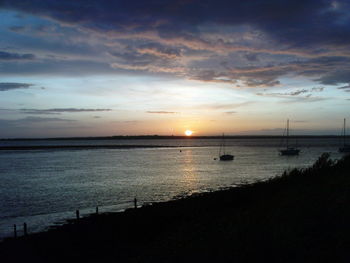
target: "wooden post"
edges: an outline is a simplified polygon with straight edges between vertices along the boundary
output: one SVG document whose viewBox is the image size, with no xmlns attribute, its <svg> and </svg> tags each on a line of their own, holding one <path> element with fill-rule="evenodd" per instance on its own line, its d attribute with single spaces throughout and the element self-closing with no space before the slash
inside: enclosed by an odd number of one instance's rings
<svg viewBox="0 0 350 263">
<path fill-rule="evenodd" d="M 27 236 L 27 225 L 25 222 L 23 225 L 24 236 Z"/>
<path fill-rule="evenodd" d="M 14 238 L 17 238 L 17 228 L 16 224 L 13 225 L 14 233 Z"/>
<path fill-rule="evenodd" d="M 137 200 L 135 196 L 134 201 L 134 208 L 137 209 Z"/>
<path fill-rule="evenodd" d="M 79 221 L 80 215 L 79 210 L 76 210 L 76 217 L 77 221 Z"/>
<path fill-rule="evenodd" d="M 97 205 L 96 207 L 96 215 L 100 214 L 99 213 L 99 209 Z"/>
</svg>

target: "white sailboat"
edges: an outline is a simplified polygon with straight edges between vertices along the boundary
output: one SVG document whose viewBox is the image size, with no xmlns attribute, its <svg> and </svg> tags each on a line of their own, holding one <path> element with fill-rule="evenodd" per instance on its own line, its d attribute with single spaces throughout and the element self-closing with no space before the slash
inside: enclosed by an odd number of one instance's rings
<svg viewBox="0 0 350 263">
<path fill-rule="evenodd" d="M 234 159 L 234 156 L 226 152 L 225 141 L 224 135 L 223 133 L 223 138 L 221 143 L 219 153 L 219 157 L 221 161 L 229 161 Z"/>
<path fill-rule="evenodd" d="M 344 117 L 343 129 L 342 130 L 343 144 L 339 149 L 338 148 L 339 152 L 348 153 L 350 152 L 350 145 L 348 144 L 346 144 L 346 120 Z"/>
<path fill-rule="evenodd" d="M 298 149 L 295 147 L 291 147 L 289 143 L 289 119 L 287 119 L 287 123 L 286 132 L 287 130 L 286 139 L 286 148 L 284 149 L 279 149 L 280 155 L 285 155 L 290 156 L 295 155 L 299 155 L 300 149 Z"/>
</svg>

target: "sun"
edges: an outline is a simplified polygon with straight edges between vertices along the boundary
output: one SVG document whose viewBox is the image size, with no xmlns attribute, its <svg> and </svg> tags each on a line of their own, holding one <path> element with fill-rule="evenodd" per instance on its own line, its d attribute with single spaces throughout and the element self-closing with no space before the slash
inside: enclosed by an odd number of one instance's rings
<svg viewBox="0 0 350 263">
<path fill-rule="evenodd" d="M 193 133 L 193 131 L 189 130 L 187 130 L 184 132 L 186 136 L 191 136 Z"/>
</svg>

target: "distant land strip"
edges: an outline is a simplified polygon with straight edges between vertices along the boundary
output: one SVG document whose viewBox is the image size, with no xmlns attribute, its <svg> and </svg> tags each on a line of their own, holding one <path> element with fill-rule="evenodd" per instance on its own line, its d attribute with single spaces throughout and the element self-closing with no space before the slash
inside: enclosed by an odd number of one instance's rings
<svg viewBox="0 0 350 263">
<path fill-rule="evenodd" d="M 93 137 L 64 137 L 42 138 L 4 138 L 0 139 L 0 141 L 15 141 L 28 140 L 32 141 L 47 140 L 136 140 L 159 139 L 222 139 L 222 136 L 182 136 L 160 135 L 142 135 L 130 136 L 127 135 L 123 136 L 115 136 Z M 274 139 L 285 138 L 285 136 L 277 135 L 225 135 L 225 139 Z M 336 135 L 290 135 L 289 138 L 338 138 L 344 136 Z M 350 138 L 350 134 L 345 137 Z"/>
<path fill-rule="evenodd" d="M 184 146 L 180 146 L 148 145 L 41 145 L 39 146 L 2 146 L 0 147 L 0 151 L 3 150 L 37 150 L 58 149 L 73 149 L 71 150 L 78 149 L 76 150 L 83 149 L 122 149 L 143 148 L 171 148 L 186 147 Z"/>
</svg>

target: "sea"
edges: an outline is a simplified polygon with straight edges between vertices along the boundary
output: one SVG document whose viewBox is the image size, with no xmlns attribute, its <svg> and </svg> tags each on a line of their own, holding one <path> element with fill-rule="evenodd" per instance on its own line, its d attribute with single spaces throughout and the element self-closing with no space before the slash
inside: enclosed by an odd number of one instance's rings
<svg viewBox="0 0 350 263">
<path fill-rule="evenodd" d="M 323 152 L 329 152 L 332 159 L 339 159 L 342 155 L 338 152 L 339 138 L 299 138 L 297 143 L 301 151 L 300 156 L 279 156 L 278 149 L 282 147 L 280 138 L 228 138 L 225 143 L 227 151 L 235 156 L 234 161 L 218 161 L 220 139 L 185 139 L 120 139 L 34 140 L 0 140 L 0 147 L 6 146 L 97 145 L 120 145 L 153 146 L 155 148 L 129 148 L 125 149 L 101 148 L 84 148 L 25 150 L 0 150 L 0 240 L 13 235 L 13 225 L 17 224 L 18 236 L 23 235 L 23 223 L 27 224 L 28 232 L 32 233 L 46 230 L 50 227 L 64 223 L 68 219 L 75 218 L 77 209 L 82 217 L 95 212 L 97 206 L 100 213 L 121 211 L 134 206 L 134 197 L 139 205 L 148 205 L 155 202 L 162 202 L 198 193 L 212 191 L 268 179 L 282 174 L 287 169 L 310 167 Z"/>
</svg>

